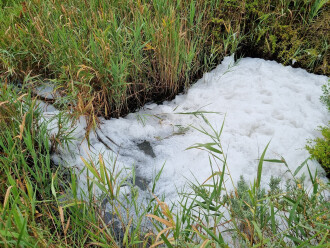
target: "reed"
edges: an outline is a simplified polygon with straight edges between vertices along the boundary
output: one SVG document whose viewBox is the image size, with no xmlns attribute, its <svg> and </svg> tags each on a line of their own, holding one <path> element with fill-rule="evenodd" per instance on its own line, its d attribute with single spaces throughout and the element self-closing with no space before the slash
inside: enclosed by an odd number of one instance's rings
<svg viewBox="0 0 330 248">
<path fill-rule="evenodd" d="M 95 125 L 98 116 L 111 117 L 118 117 L 136 109 L 148 101 L 162 101 L 173 97 L 179 92 L 185 89 L 206 71 L 210 70 L 225 56 L 235 53 L 240 55 L 257 56 L 269 59 L 275 59 L 284 64 L 290 64 L 296 61 L 296 65 L 318 73 L 329 74 L 329 42 L 327 33 L 329 20 L 329 3 L 323 0 L 303 1 L 260 1 L 248 0 L 244 1 L 190 0 L 159 0 L 155 1 L 141 0 L 92 1 L 70 0 L 60 1 L 15 0 L 0 2 L 0 74 L 2 79 L 12 81 L 19 80 L 23 82 L 24 78 L 32 76 L 36 81 L 45 80 L 51 81 L 64 98 L 61 105 L 73 107 L 77 115 L 88 115 L 91 125 Z"/>
</svg>

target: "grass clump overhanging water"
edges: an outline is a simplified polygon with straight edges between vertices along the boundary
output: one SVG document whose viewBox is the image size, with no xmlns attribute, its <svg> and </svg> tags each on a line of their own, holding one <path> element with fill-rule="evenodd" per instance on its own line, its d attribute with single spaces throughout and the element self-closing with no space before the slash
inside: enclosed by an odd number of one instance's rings
<svg viewBox="0 0 330 248">
<path fill-rule="evenodd" d="M 81 114 L 111 116 L 118 116 L 143 105 L 148 100 L 162 100 L 175 95 L 204 70 L 209 69 L 213 59 L 205 55 L 210 54 L 204 43 L 207 39 L 207 21 L 214 11 L 216 1 L 171 1 L 167 0 L 149 1 L 79 1 L 75 0 L 61 1 L 23 1 L 18 0 L 2 3 L 0 18 L 0 74 L 11 79 L 38 75 L 42 78 L 52 79 L 59 92 L 66 94 L 68 103 L 76 107 L 75 111 Z"/>
<path fill-rule="evenodd" d="M 76 114 L 89 116 L 89 124 L 96 124 L 98 114 L 107 117 L 123 115 L 137 108 L 150 100 L 161 101 L 174 96 L 185 88 L 198 77 L 215 66 L 222 58 L 235 52 L 241 55 L 256 56 L 269 59 L 274 59 L 286 65 L 293 63 L 310 71 L 329 75 L 329 2 L 324 0 L 274 1 L 198 0 L 176 1 L 163 0 L 151 1 L 146 0 L 92 1 L 71 0 L 61 1 L 31 1 L 14 0 L 0 2 L 0 74 L 2 78 L 21 81 L 27 77 L 37 80 L 51 80 L 57 90 L 62 96 L 62 105 L 73 107 Z"/>
<path fill-rule="evenodd" d="M 78 186 L 78 174 L 71 169 L 56 165 L 52 161 L 50 152 L 52 147 L 64 145 L 70 141 L 71 130 L 64 127 L 64 122 L 58 124 L 64 128 L 56 130 L 49 130 L 50 121 L 43 120 L 42 114 L 37 105 L 39 103 L 28 94 L 20 94 L 17 89 L 4 84 L 0 84 L 0 200 L 0 247 L 82 247 L 86 246 L 115 247 L 143 247 L 150 242 L 149 238 L 144 238 L 142 231 L 136 223 L 141 222 L 145 209 L 138 205 L 134 197 L 127 199 L 118 199 L 118 189 L 122 183 L 118 178 L 119 172 L 114 175 L 113 171 L 100 167 L 100 174 L 102 178 L 106 177 L 107 181 L 101 180 L 95 183 L 104 191 L 112 210 L 110 221 L 105 220 L 107 214 L 102 206 L 102 201 L 95 196 L 93 182 L 87 179 L 87 191 L 82 191 Z M 63 116 L 56 116 L 51 120 L 64 120 Z M 130 232 L 132 223 L 138 228 Z M 94 172 L 91 164 L 90 175 Z M 131 216 L 134 211 L 134 222 Z M 99 163 L 103 165 L 101 157 Z"/>
</svg>

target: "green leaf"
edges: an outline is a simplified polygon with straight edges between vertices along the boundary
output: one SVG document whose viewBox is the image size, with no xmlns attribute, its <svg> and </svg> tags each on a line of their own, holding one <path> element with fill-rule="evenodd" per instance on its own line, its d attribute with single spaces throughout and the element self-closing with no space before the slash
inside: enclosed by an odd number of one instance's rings
<svg viewBox="0 0 330 248">
<path fill-rule="evenodd" d="M 297 206 L 298 208 L 299 203 L 303 196 L 304 195 L 301 195 L 296 202 L 292 208 L 290 212 L 289 219 L 288 223 L 291 228 L 291 226 L 292 222 L 296 212 Z"/>
<path fill-rule="evenodd" d="M 195 148 L 205 148 L 210 151 L 220 154 L 221 154 L 223 153 L 219 150 L 213 147 L 214 145 L 218 145 L 218 143 L 206 143 L 204 144 L 198 143 L 192 146 L 187 148 L 186 150 L 187 150 Z"/>
<path fill-rule="evenodd" d="M 297 238 L 290 235 L 285 235 L 285 236 L 293 241 L 294 241 L 295 245 L 296 243 L 300 243 L 299 244 L 303 242 L 303 241 Z"/>
<path fill-rule="evenodd" d="M 270 202 L 271 210 L 271 223 L 272 231 L 275 235 L 276 231 L 275 218 L 274 206 L 272 202 Z"/>
<path fill-rule="evenodd" d="M 294 171 L 293 176 L 296 176 L 306 163 L 308 162 L 309 158 L 308 158 Z"/>
<path fill-rule="evenodd" d="M 286 163 L 282 160 L 272 159 L 264 159 L 265 162 L 279 163 Z"/>
<path fill-rule="evenodd" d="M 28 219 L 24 218 L 24 221 L 20 231 L 20 233 L 17 240 L 17 247 L 19 247 L 19 245 L 23 236 L 24 233 L 26 233 L 26 228 L 27 220 Z"/>
<path fill-rule="evenodd" d="M 166 235 L 162 234 L 161 237 L 166 245 L 168 246 L 166 247 L 173 248 L 174 248 L 172 245 L 165 236 Z"/>
<path fill-rule="evenodd" d="M 261 231 L 259 227 L 255 221 L 252 221 L 253 224 L 257 233 L 260 240 L 262 241 L 263 240 L 263 236 Z"/>
<path fill-rule="evenodd" d="M 260 159 L 259 160 L 257 175 L 257 182 L 256 187 L 259 188 L 260 186 L 261 178 L 263 163 L 266 152 L 270 143 L 270 141 L 269 141 L 262 154 Z"/>
</svg>

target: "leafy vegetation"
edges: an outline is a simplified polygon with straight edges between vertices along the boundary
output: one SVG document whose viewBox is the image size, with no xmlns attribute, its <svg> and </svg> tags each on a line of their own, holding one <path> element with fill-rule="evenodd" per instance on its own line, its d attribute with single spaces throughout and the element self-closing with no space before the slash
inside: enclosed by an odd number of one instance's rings
<svg viewBox="0 0 330 248">
<path fill-rule="evenodd" d="M 329 6 L 328 1 L 252 1 L 222 1 L 221 5 L 216 16 L 212 21 L 214 26 L 212 33 L 220 48 L 226 48 L 225 42 L 227 35 L 232 34 L 241 48 L 238 52 L 244 55 L 276 60 L 286 65 L 294 65 L 308 69 L 314 72 L 323 73 L 329 75 L 329 41 L 326 34 L 329 27 Z M 236 46 L 234 44 L 232 52 L 236 52 Z"/>
<path fill-rule="evenodd" d="M 312 158 L 317 160 L 321 165 L 324 169 L 326 173 L 328 178 L 330 178 L 330 122 L 327 126 L 321 127 L 320 128 L 321 134 L 322 136 L 317 138 L 313 140 L 309 140 L 307 146 L 306 144 L 306 149 L 308 150 L 311 155 Z M 330 81 L 328 81 L 328 83 L 322 86 L 323 94 L 320 99 L 327 107 L 330 112 Z"/>
<path fill-rule="evenodd" d="M 330 80 L 328 80 L 328 83 L 322 86 L 323 95 L 320 98 L 321 102 L 323 102 L 327 107 L 330 112 Z"/>
<path fill-rule="evenodd" d="M 316 139 L 312 141 L 308 141 L 308 143 L 306 147 L 309 152 L 310 152 L 312 158 L 316 159 L 322 166 L 324 168 L 326 172 L 328 177 L 330 177 L 330 126 L 328 125 L 329 126 L 321 127 L 320 129 L 322 137 L 316 138 Z"/>
</svg>

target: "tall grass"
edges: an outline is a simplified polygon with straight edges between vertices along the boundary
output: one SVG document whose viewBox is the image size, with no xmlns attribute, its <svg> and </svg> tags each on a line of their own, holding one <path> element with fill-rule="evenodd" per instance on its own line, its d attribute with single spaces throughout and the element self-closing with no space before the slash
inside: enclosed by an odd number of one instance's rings
<svg viewBox="0 0 330 248">
<path fill-rule="evenodd" d="M 309 163 L 303 163 L 296 172 L 291 172 L 292 178 L 283 188 L 277 178 L 271 178 L 269 193 L 261 185 L 263 161 L 287 165 L 284 159 L 267 159 L 267 147 L 260 159 L 255 181 L 249 184 L 242 178 L 232 192 L 226 190 L 225 180 L 230 174 L 221 142 L 222 128 L 217 130 L 204 118 L 206 127 L 197 128 L 211 139 L 209 143 L 191 146 L 210 152 L 210 163 L 216 169 L 204 183 L 189 182 L 189 191 L 183 192 L 174 209 L 155 195 L 155 182 L 151 191 L 152 198 L 142 204 L 134 182 L 134 169 L 131 173 L 133 182 L 123 177 L 124 171 L 117 171 L 115 161 L 107 161 L 101 155 L 96 163 L 84 158 L 87 176 L 86 188 L 82 189 L 78 186 L 78 175 L 75 171 L 52 163 L 51 154 L 58 146 L 66 144 L 72 138 L 69 129 L 61 127 L 55 135 L 50 135 L 45 122 L 29 89 L 23 93 L 4 83 L 15 82 L 31 83 L 48 80 L 55 85 L 55 89 L 62 97 L 54 102 L 60 106 L 73 108 L 72 114 L 85 115 L 89 118 L 89 126 L 95 125 L 99 114 L 106 117 L 119 116 L 135 109 L 150 100 L 158 101 L 172 97 L 205 71 L 211 68 L 225 56 L 235 52 L 275 59 L 289 65 L 294 59 L 301 66 L 315 72 L 329 74 L 329 40 L 327 34 L 329 27 L 329 2 L 324 0 L 298 1 L 276 1 L 158 0 L 154 1 L 140 0 L 93 1 L 70 0 L 60 1 L 56 0 L 0 1 L 0 76 L 2 80 L 0 86 L 0 247 L 81 247 L 85 246 L 116 247 L 154 247 L 158 246 L 177 247 L 214 247 L 218 246 L 259 247 L 272 246 L 327 247 L 329 238 L 329 203 L 325 196 L 330 187 L 309 172 L 310 188 L 297 175 L 300 169 Z M 65 117 L 62 113 L 57 118 L 59 126 L 64 126 Z M 121 194 L 126 187 L 128 194 Z"/>
<path fill-rule="evenodd" d="M 207 20 L 215 7 L 214 1 L 171 1 L 167 0 L 149 1 L 134 1 L 130 0 L 112 1 L 79 1 L 75 0 L 59 1 L 21 1 L 17 0 L 2 4 L 0 19 L 1 32 L 0 49 L 0 64 L 2 76 L 23 78 L 28 74 L 39 75 L 43 78 L 53 78 L 60 88 L 65 90 L 71 97 L 70 103 L 76 106 L 76 110 L 81 114 L 93 114 L 107 116 L 119 116 L 141 105 L 147 100 L 155 100 L 173 96 L 199 74 L 202 66 L 207 69 L 209 65 L 203 63 L 206 56 L 206 50 L 203 44 L 207 38 L 206 32 Z"/>
<path fill-rule="evenodd" d="M 213 40 L 217 42 L 221 51 L 222 42 L 225 38 L 230 30 L 234 33 L 236 33 L 236 37 L 241 37 L 240 49 L 234 50 L 242 55 L 275 60 L 286 65 L 292 65 L 301 67 L 313 72 L 325 74 L 329 75 L 329 40 L 326 33 L 329 28 L 329 2 L 316 0 L 308 1 L 248 1 L 219 1 L 221 3 L 217 13 L 212 21 L 213 29 L 211 29 Z M 232 43 L 234 48 L 235 43 Z"/>
<path fill-rule="evenodd" d="M 329 74 L 329 40 L 327 34 L 328 27 L 329 5 L 328 1 L 319 0 L 303 1 L 262 1 L 248 0 L 244 1 L 194 0 L 158 0 L 154 1 L 142 0 L 90 1 L 72 0 L 58 1 L 15 0 L 0 2 L 0 76 L 11 81 L 15 79 L 23 80 L 27 76 L 42 80 L 52 79 L 58 91 L 64 97 L 62 106 L 74 106 L 76 114 L 89 116 L 90 124 L 96 123 L 98 114 L 107 117 L 124 115 L 150 100 L 159 101 L 172 97 L 185 88 L 205 71 L 209 70 L 225 56 L 235 52 L 244 55 L 275 59 L 285 64 L 291 64 L 293 60 L 298 65 L 315 72 Z"/>
<path fill-rule="evenodd" d="M 116 247 L 145 247 L 148 243 L 152 242 L 152 238 L 143 238 L 147 230 L 139 227 L 143 224 L 142 220 L 147 208 L 140 205 L 136 202 L 137 195 L 133 193 L 128 197 L 119 196 L 119 190 L 124 182 L 118 179 L 120 172 L 113 173 L 109 168 L 105 168 L 101 156 L 99 162 L 100 178 L 93 179 L 94 168 L 91 162 L 85 161 L 91 177 L 87 179 L 87 191 L 80 189 L 77 179 L 78 175 L 74 170 L 57 165 L 52 162 L 50 151 L 55 141 L 60 145 L 64 145 L 66 140 L 70 140 L 70 131 L 64 128 L 58 131 L 57 138 L 53 139 L 49 134 L 46 121 L 41 121 L 42 116 L 37 106 L 37 101 L 31 98 L 30 94 L 19 94 L 15 88 L 0 84 L 0 211 L 0 247 L 81 247 L 85 246 Z M 96 184 L 103 190 L 104 194 L 99 197 L 94 195 L 95 189 Z M 107 199 L 107 210 L 102 204 L 103 199 Z"/>
<path fill-rule="evenodd" d="M 57 139 L 52 139 L 47 130 L 47 122 L 41 120 L 42 116 L 36 105 L 37 101 L 28 94 L 21 94 L 14 88 L 1 84 L 0 93 L 0 245 L 4 247 L 154 247 L 162 246 L 171 247 L 288 247 L 292 246 L 303 247 L 317 246 L 327 248 L 329 237 L 329 202 L 326 198 L 330 187 L 309 172 L 311 186 L 305 185 L 303 178 L 297 176 L 300 170 L 309 163 L 307 159 L 296 171 L 291 172 L 285 160 L 267 159 L 267 146 L 260 159 L 255 181 L 249 184 L 242 178 L 232 192 L 227 189 L 228 183 L 232 183 L 227 165 L 227 158 L 221 144 L 222 126 L 219 130 L 215 129 L 201 113 L 193 113 L 205 121 L 205 125 L 196 128 L 210 138 L 209 143 L 192 145 L 189 149 L 203 149 L 210 154 L 210 164 L 213 168 L 213 173 L 203 183 L 189 182 L 185 191 L 180 194 L 180 199 L 174 206 L 170 206 L 156 196 L 155 186 L 161 175 L 160 170 L 150 191 L 151 197 L 142 201 L 134 181 L 134 169 L 130 172 L 117 170 L 116 159 L 107 160 L 100 155 L 96 162 L 86 158 L 82 158 L 86 166 L 87 181 L 83 189 L 78 181 L 79 174 L 73 170 L 54 164 L 51 159 L 50 146 L 55 147 L 54 142 L 64 146 L 65 140 L 70 141 L 70 131 L 64 127 L 58 130 Z M 282 187 L 279 178 L 272 178 L 267 192 L 261 185 L 263 165 L 265 161 L 284 164 L 293 178 Z"/>
</svg>

